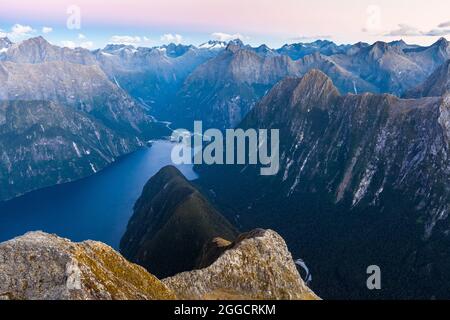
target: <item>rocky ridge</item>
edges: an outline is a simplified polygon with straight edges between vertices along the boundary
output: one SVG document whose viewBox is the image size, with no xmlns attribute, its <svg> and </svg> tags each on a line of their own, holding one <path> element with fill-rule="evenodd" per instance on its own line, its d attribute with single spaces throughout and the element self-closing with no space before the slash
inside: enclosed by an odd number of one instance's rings
<svg viewBox="0 0 450 320">
<path fill-rule="evenodd" d="M 0 300 L 153 300 L 186 299 L 318 299 L 318 297 L 304 284 L 281 237 L 272 231 L 258 230 L 242 236 L 211 266 L 202 270 L 186 272 L 169 279 L 161 281 L 139 266 L 129 262 L 107 245 L 92 241 L 77 243 L 52 235 L 41 232 L 33 232 L 0 244 Z"/>
<path fill-rule="evenodd" d="M 175 292 L 180 299 L 250 299 L 269 300 L 273 299 L 286 300 L 317 300 L 318 298 L 305 284 L 301 278 L 283 239 L 275 231 L 258 229 L 248 233 L 240 235 L 233 243 L 228 245 L 223 254 L 211 265 L 203 269 L 185 272 L 163 280 L 165 284 Z"/>
<path fill-rule="evenodd" d="M 73 243 L 66 239 L 40 232 L 33 232 L 0 244 L 0 299 L 17 300 L 115 300 L 142 299 L 149 300 L 172 299 L 176 296 L 162 283 L 155 277 L 146 272 L 144 268 L 130 263 L 108 246 L 98 242 L 88 241 L 80 243 Z"/>
</svg>

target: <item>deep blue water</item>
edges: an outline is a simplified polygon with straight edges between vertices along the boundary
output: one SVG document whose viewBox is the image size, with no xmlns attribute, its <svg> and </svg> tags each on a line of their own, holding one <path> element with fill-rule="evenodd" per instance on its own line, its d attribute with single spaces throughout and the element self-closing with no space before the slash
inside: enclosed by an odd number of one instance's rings
<svg viewBox="0 0 450 320">
<path fill-rule="evenodd" d="M 143 149 L 122 158 L 107 168 L 94 175 L 84 179 L 35 191 L 6 202 L 0 202 L 0 242 L 23 234 L 29 231 L 35 231 L 39 230 L 65 237 L 74 241 L 93 240 L 102 241 L 117 249 L 120 239 L 125 231 L 128 221 L 132 214 L 133 205 L 140 195 L 143 187 L 150 177 L 154 175 L 163 166 L 171 164 L 170 154 L 173 144 L 167 141 L 157 141 L 149 148 Z M 189 180 L 196 177 L 191 166 L 187 165 L 177 166 Z"/>
</svg>

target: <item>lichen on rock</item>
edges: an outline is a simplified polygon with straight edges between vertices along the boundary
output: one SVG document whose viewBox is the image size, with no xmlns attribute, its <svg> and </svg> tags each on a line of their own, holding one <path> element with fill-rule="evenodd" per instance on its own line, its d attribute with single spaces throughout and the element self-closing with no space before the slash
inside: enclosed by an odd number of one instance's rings
<svg viewBox="0 0 450 320">
<path fill-rule="evenodd" d="M 29 300 L 110 300 L 143 299 L 147 300 L 160 299 L 172 299 L 176 296 L 160 281 L 143 268 L 128 261 L 107 245 L 98 242 L 88 241 L 77 243 L 52 235 L 41 232 L 32 232 L 25 235 L 0 244 L 0 299 Z"/>
</svg>

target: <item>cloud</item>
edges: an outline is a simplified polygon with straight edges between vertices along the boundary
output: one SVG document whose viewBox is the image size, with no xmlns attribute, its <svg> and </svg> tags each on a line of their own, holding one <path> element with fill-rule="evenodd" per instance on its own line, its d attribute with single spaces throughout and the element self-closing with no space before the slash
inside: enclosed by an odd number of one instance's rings
<svg viewBox="0 0 450 320">
<path fill-rule="evenodd" d="M 172 34 L 168 33 L 170 34 L 165 34 L 160 38 L 162 42 L 171 43 L 179 44 L 182 42 L 183 38 L 181 35 L 177 34 Z"/>
<path fill-rule="evenodd" d="M 245 38 L 244 36 L 238 33 L 234 34 L 229 34 L 220 32 L 216 32 L 211 34 L 212 38 L 215 40 L 227 42 L 232 40 L 239 39 L 244 40 Z"/>
<path fill-rule="evenodd" d="M 92 49 L 94 47 L 94 43 L 91 41 L 84 41 L 86 42 L 82 42 L 80 45 L 81 48 L 88 49 Z"/>
<path fill-rule="evenodd" d="M 32 35 L 35 31 L 31 26 L 24 25 L 18 24 L 14 24 L 11 29 L 11 32 L 9 33 L 8 34 L 9 37 L 14 38 L 19 38 L 28 37 Z"/>
<path fill-rule="evenodd" d="M 53 28 L 49 27 L 44 27 L 46 26 L 42 27 L 42 32 L 45 34 L 51 33 L 53 30 Z"/>
<path fill-rule="evenodd" d="M 18 24 L 14 24 L 11 28 L 9 32 L 0 29 L 0 37 L 8 37 L 14 39 L 18 39 L 33 36 L 31 35 L 37 31 L 30 26 Z"/>
<path fill-rule="evenodd" d="M 141 43 L 142 41 L 141 37 L 137 36 L 118 35 L 113 35 L 115 36 L 111 37 L 111 43 L 116 44 L 135 45 Z"/>
<path fill-rule="evenodd" d="M 74 48 L 77 46 L 75 42 L 73 41 L 67 40 L 65 41 L 61 41 L 62 46 L 65 47 L 73 49 Z"/>
<path fill-rule="evenodd" d="M 443 23 L 438 26 L 438 28 L 427 31 L 422 31 L 412 26 L 404 24 L 400 24 L 397 29 L 393 30 L 386 34 L 384 35 L 389 37 L 391 36 L 394 37 L 407 37 L 426 36 L 435 37 L 440 36 L 444 36 L 450 34 L 450 29 L 444 29 L 443 26 L 447 25 L 447 23 Z M 450 27 L 450 22 L 448 22 L 448 23 Z"/>
<path fill-rule="evenodd" d="M 438 25 L 438 28 L 445 28 L 450 27 L 450 21 L 446 21 L 448 22 L 444 22 Z"/>
<path fill-rule="evenodd" d="M 399 24 L 397 29 L 391 31 L 386 34 L 385 35 L 385 36 L 392 37 L 402 36 L 404 37 L 417 36 L 421 36 L 424 34 L 416 28 L 412 26 L 405 24 Z"/>
<path fill-rule="evenodd" d="M 80 33 L 78 36 L 78 39 L 86 39 L 86 36 L 85 35 Z"/>
<path fill-rule="evenodd" d="M 429 36 L 441 36 L 439 37 L 445 36 L 450 34 L 450 29 L 434 29 L 429 31 L 425 33 L 424 34 L 424 35 Z"/>
</svg>

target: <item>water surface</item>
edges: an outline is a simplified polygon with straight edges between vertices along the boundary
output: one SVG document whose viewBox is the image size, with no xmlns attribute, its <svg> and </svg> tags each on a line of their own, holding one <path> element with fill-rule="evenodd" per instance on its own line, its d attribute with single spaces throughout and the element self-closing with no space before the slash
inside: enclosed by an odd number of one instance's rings
<svg viewBox="0 0 450 320">
<path fill-rule="evenodd" d="M 120 241 L 132 212 L 133 205 L 140 195 L 143 187 L 150 177 L 163 167 L 172 163 L 170 155 L 173 144 L 167 141 L 155 141 L 151 148 L 145 148 L 122 158 L 107 168 L 90 177 L 69 183 L 38 190 L 6 202 L 0 202 L 0 242 L 23 234 L 29 231 L 41 230 L 50 233 L 54 233 L 75 241 L 81 241 L 89 239 L 104 242 L 117 249 Z M 188 179 L 194 179 L 196 176 L 190 165 L 177 166 Z"/>
</svg>

